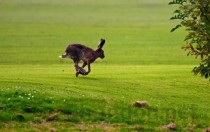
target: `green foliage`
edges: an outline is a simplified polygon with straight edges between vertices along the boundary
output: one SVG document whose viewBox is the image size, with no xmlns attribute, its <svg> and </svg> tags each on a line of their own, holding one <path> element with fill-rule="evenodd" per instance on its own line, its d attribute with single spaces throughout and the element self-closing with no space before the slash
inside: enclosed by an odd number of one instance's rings
<svg viewBox="0 0 210 132">
<path fill-rule="evenodd" d="M 193 55 L 197 57 L 200 57 L 201 61 L 200 62 L 200 66 L 194 68 L 193 71 L 196 75 L 200 74 L 206 78 L 210 78 L 210 1 L 208 0 L 174 0 L 168 4 L 171 5 L 175 4 L 180 5 L 178 9 L 174 11 L 174 16 L 170 18 L 173 20 L 177 19 L 181 21 L 178 25 L 171 30 L 171 33 L 180 27 L 185 26 L 186 30 L 188 33 L 186 36 L 184 41 L 186 41 L 186 45 L 182 47 L 183 49 L 188 51 L 188 55 Z"/>
</svg>

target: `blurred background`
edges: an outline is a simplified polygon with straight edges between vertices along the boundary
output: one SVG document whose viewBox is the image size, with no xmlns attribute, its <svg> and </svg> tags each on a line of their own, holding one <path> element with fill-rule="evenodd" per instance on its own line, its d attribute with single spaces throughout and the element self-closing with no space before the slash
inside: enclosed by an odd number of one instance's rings
<svg viewBox="0 0 210 132">
<path fill-rule="evenodd" d="M 63 53 L 67 45 L 71 43 L 82 43 L 92 48 L 96 48 L 97 44 L 101 38 L 106 38 L 106 43 L 104 47 L 106 59 L 97 61 L 102 61 L 106 64 L 129 64 L 140 65 L 163 64 L 192 64 L 193 62 L 192 58 L 185 55 L 188 54 L 181 49 L 185 33 L 184 30 L 180 30 L 174 33 L 170 33 L 170 29 L 176 25 L 176 22 L 170 21 L 174 7 L 168 5 L 169 0 L 107 0 L 105 1 L 93 0 L 17 0 L 13 1 L 9 0 L 0 0 L 0 64 L 60 64 L 58 56 Z M 65 60 L 66 63 L 72 63 L 71 61 Z"/>
</svg>

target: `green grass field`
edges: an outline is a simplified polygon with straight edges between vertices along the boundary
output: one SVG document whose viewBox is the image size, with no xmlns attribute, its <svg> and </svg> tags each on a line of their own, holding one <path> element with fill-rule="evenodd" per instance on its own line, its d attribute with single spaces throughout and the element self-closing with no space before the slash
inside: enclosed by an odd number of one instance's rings
<svg viewBox="0 0 210 132">
<path fill-rule="evenodd" d="M 6 0 L 0 0 L 0 88 L 1 92 L 0 97 L 0 131 L 112 131 L 167 131 L 162 127 L 173 121 L 176 125 L 176 131 L 203 131 L 210 126 L 210 94 L 209 89 L 210 85 L 209 81 L 198 76 L 194 76 L 191 70 L 199 63 L 194 58 L 186 55 L 187 53 L 181 49 L 185 33 L 182 29 L 175 33 L 170 33 L 170 29 L 177 24 L 169 20 L 175 7 L 168 6 L 168 0 L 109 0 L 105 1 L 89 0 L 47 0 L 43 1 L 21 0 L 10 1 Z M 106 58 L 103 60 L 97 60 L 92 66 L 92 72 L 87 76 L 81 76 L 76 79 L 72 60 L 67 59 L 62 61 L 58 58 L 64 51 L 68 44 L 76 42 L 81 43 L 95 49 L 100 38 L 106 38 L 106 43 L 104 49 Z M 143 108 L 135 108 L 132 103 L 139 100 L 144 100 L 149 103 L 149 107 Z"/>
</svg>

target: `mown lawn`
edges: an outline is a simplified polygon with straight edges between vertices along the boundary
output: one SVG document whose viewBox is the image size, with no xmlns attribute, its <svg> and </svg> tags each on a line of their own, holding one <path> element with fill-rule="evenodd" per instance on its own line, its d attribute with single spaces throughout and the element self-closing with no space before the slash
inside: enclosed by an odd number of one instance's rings
<svg viewBox="0 0 210 132">
<path fill-rule="evenodd" d="M 173 9 L 167 5 L 168 1 L 166 0 L 157 1 L 153 0 L 135 0 L 131 1 L 127 0 L 109 0 L 105 1 L 87 0 L 73 0 L 69 1 L 65 0 L 47 0 L 43 1 L 39 0 L 34 1 L 22 0 L 11 1 L 1 0 L 0 5 L 0 90 L 0 131 L 118 131 L 166 131 L 163 126 L 173 122 L 176 124 L 176 131 L 202 131 L 210 126 L 210 116 L 209 112 L 210 94 L 209 89 L 210 85 L 209 81 L 198 76 L 194 76 L 191 72 L 192 68 L 197 65 L 197 61 L 192 57 L 187 57 L 185 52 L 181 49 L 185 32 L 181 30 L 175 33 L 169 33 L 170 29 L 176 24 L 168 20 Z M 74 74 L 74 68 L 71 60 L 59 60 L 58 56 L 63 53 L 68 43 L 75 42 L 79 42 L 95 48 L 100 38 L 106 38 L 106 43 L 104 47 L 106 58 L 103 60 L 97 60 L 95 64 L 92 64 L 92 72 L 87 76 L 81 76 L 76 78 Z M 145 108 L 137 108 L 132 105 L 137 100 L 147 101 L 150 105 Z"/>
</svg>

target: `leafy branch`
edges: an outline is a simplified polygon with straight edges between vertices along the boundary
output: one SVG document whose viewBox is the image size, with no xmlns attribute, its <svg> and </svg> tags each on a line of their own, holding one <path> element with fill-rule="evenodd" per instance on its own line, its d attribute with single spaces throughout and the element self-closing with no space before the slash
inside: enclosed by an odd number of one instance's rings
<svg viewBox="0 0 210 132">
<path fill-rule="evenodd" d="M 196 57 L 196 58 L 200 57 L 200 65 L 194 68 L 193 71 L 195 75 L 200 74 L 200 75 L 205 77 L 206 78 L 210 78 L 210 1 L 208 0 L 173 0 L 168 4 L 171 5 L 175 5 L 179 7 L 174 12 L 174 16 L 171 17 L 171 20 L 178 20 L 181 22 L 175 26 L 175 27 L 171 29 L 171 32 L 173 32 L 177 30 L 177 29 L 181 27 L 185 27 L 185 29 L 188 33 L 185 37 L 184 41 L 187 43 L 181 48 L 189 52 L 188 53 L 187 55 L 192 55 Z"/>
</svg>

